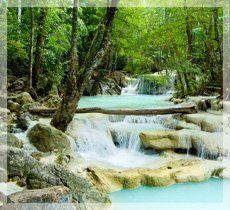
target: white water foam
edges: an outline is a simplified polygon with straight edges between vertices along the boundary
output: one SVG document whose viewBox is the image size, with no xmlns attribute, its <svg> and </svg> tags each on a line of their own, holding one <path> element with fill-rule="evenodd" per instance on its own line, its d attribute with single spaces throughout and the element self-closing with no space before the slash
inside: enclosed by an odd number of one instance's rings
<svg viewBox="0 0 230 210">
<path fill-rule="evenodd" d="M 68 129 L 67 133 L 72 136 L 75 140 L 77 145 L 76 152 L 79 154 L 90 163 L 102 163 L 106 164 L 110 166 L 119 167 L 143 167 L 158 160 L 158 156 L 153 154 L 149 155 L 145 154 L 141 149 L 141 143 L 139 137 L 139 133 L 144 130 L 154 130 L 165 129 L 161 121 L 156 119 L 160 118 L 156 116 L 152 117 L 144 117 L 146 116 L 138 117 L 134 116 L 124 117 L 115 118 L 110 116 L 94 114 L 89 115 L 86 114 L 79 117 L 79 115 L 74 118 Z M 108 120 L 112 118 L 112 121 Z"/>
</svg>

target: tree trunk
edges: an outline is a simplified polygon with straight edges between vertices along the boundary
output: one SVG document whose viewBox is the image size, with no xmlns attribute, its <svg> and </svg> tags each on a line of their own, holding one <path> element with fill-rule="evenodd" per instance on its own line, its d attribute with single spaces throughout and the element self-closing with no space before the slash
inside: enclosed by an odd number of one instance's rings
<svg viewBox="0 0 230 210">
<path fill-rule="evenodd" d="M 31 24 L 30 28 L 31 26 L 30 30 L 31 28 L 30 41 L 30 48 L 29 63 L 29 88 L 31 91 L 32 87 L 32 79 L 33 71 L 32 73 L 33 67 L 33 48 L 34 42 L 33 44 L 34 40 L 34 12 L 32 6 L 30 9 L 30 16 Z"/>
<path fill-rule="evenodd" d="M 178 79 L 180 84 L 181 93 L 183 94 L 181 96 L 183 98 L 185 97 L 185 89 L 184 89 L 184 84 L 183 84 L 183 81 L 181 74 L 179 71 L 177 71 Z M 179 87 L 179 86 L 178 87 Z M 178 88 L 179 89 L 179 88 Z"/>
<path fill-rule="evenodd" d="M 221 37 L 219 31 L 219 25 L 218 21 L 219 17 L 218 13 L 218 9 L 219 8 L 215 7 L 213 8 L 214 24 L 215 39 L 218 45 L 219 58 L 219 62 L 222 67 L 223 61 L 223 53 L 222 42 Z"/>
<path fill-rule="evenodd" d="M 215 56 L 213 53 L 214 53 L 214 47 L 212 37 L 212 18 L 210 15 L 210 18 L 208 26 L 206 28 L 206 38 L 205 43 L 206 53 L 206 57 L 205 74 L 209 76 L 208 77 L 210 81 L 214 81 L 214 71 L 213 60 Z"/>
<path fill-rule="evenodd" d="M 44 43 L 45 37 L 45 31 L 44 27 L 46 19 L 48 9 L 46 8 L 41 8 L 39 20 L 38 25 L 38 32 L 37 37 L 35 54 L 33 70 L 32 84 L 34 89 L 37 90 L 37 85 L 39 78 L 39 77 L 42 73 L 42 48 Z"/>
<path fill-rule="evenodd" d="M 71 59 L 70 69 L 67 81 L 67 86 L 60 105 L 55 114 L 51 122 L 51 125 L 62 131 L 65 131 L 69 123 L 72 119 L 75 113 L 76 109 L 76 102 L 79 101 L 80 97 L 79 90 L 75 87 L 77 87 L 77 80 L 76 76 L 79 69 L 78 57 L 77 48 L 77 37 L 78 15 L 78 0 L 74 0 L 73 14 L 72 25 L 71 47 L 71 56 L 70 61 Z"/>
<path fill-rule="evenodd" d="M 116 110 L 108 109 L 104 109 L 96 107 L 84 108 L 76 109 L 76 111 L 74 111 L 78 114 L 87 113 L 97 113 L 115 115 L 159 115 L 176 114 L 180 113 L 181 114 L 192 114 L 197 113 L 195 106 L 186 106 L 184 107 L 174 107 L 155 109 L 114 109 Z M 29 109 L 29 112 L 33 114 L 49 115 L 54 113 L 57 110 L 54 108 L 43 108 L 39 109 Z"/>
<path fill-rule="evenodd" d="M 219 61 L 217 63 L 218 68 L 217 79 L 218 81 L 219 79 L 220 83 L 222 90 L 222 96 L 223 94 L 223 52 L 222 41 L 219 31 L 219 25 L 218 21 L 219 17 L 218 12 L 218 8 L 216 7 L 214 7 L 213 10 L 214 27 L 215 36 L 215 40 L 217 43 L 217 50 L 219 54 Z M 217 59 L 216 60 L 217 62 Z"/>
<path fill-rule="evenodd" d="M 193 27 L 191 21 L 190 21 L 187 8 L 185 8 L 185 12 L 187 13 L 186 18 L 186 26 L 187 42 L 187 55 L 188 59 L 192 64 L 194 60 L 194 51 L 193 44 L 195 37 L 193 33 Z"/>
<path fill-rule="evenodd" d="M 77 5 L 77 0 L 74 0 L 73 21 L 72 41 L 71 58 L 71 68 L 68 79 L 66 91 L 63 97 L 61 104 L 57 110 L 50 124 L 62 131 L 66 131 L 68 125 L 72 120 L 77 107 L 78 103 L 89 80 L 93 72 L 98 66 L 101 62 L 110 46 L 110 34 L 112 29 L 112 25 L 115 15 L 117 8 L 116 9 L 119 0 L 112 0 L 111 7 L 107 8 L 107 12 L 103 22 L 104 24 L 104 30 L 102 42 L 101 42 L 99 51 L 98 51 L 93 59 L 88 60 L 88 58 L 92 58 L 92 54 L 94 51 L 92 49 L 96 41 L 100 31 L 97 31 L 94 37 L 89 51 L 87 54 L 86 59 L 83 66 L 78 71 L 78 63 L 76 59 L 77 57 L 77 43 L 75 42 L 77 39 L 77 8 L 75 8 Z"/>
<path fill-rule="evenodd" d="M 185 7 L 186 17 L 186 25 L 187 43 L 187 59 L 192 63 L 194 63 L 194 48 L 193 46 L 195 38 L 193 31 L 193 27 L 192 23 L 190 19 L 189 13 L 187 9 L 187 7 Z M 191 94 L 191 89 L 189 81 L 191 80 L 195 80 L 195 78 L 193 74 L 192 76 L 190 72 L 187 73 L 184 73 L 184 76 L 187 88 L 187 94 Z"/>
</svg>

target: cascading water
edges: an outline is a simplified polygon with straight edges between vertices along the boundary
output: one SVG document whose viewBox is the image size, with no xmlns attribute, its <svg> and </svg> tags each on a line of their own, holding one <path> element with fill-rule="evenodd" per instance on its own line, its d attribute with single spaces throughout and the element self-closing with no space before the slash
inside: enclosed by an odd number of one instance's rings
<svg viewBox="0 0 230 210">
<path fill-rule="evenodd" d="M 176 78 L 176 76 L 175 72 L 169 72 L 163 71 L 159 73 L 158 72 L 153 74 L 140 75 L 137 79 L 127 79 L 127 83 L 128 83 L 127 87 L 123 88 L 121 94 L 122 95 L 133 95 L 137 94 L 154 95 L 166 94 L 170 94 L 174 93 L 174 86 Z"/>
<path fill-rule="evenodd" d="M 68 128 L 68 134 L 72 136 L 76 140 L 77 148 L 77 153 L 90 163 L 107 165 L 115 167 L 143 167 L 159 158 L 155 155 L 148 155 L 143 152 L 141 148 L 141 143 L 139 137 L 139 133 L 144 130 L 165 129 L 163 125 L 163 120 L 156 116 L 151 117 L 139 116 L 108 116 L 96 114 L 86 114 L 75 118 Z"/>
<path fill-rule="evenodd" d="M 140 82 L 140 80 L 138 79 L 129 79 L 129 81 L 127 87 L 123 88 L 122 87 L 121 95 L 133 95 L 138 94 L 138 89 Z"/>
</svg>

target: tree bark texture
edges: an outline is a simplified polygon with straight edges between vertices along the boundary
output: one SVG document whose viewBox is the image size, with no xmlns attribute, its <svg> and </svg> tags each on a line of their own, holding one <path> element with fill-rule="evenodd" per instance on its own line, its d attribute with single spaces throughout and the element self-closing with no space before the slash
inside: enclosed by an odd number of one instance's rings
<svg viewBox="0 0 230 210">
<path fill-rule="evenodd" d="M 45 29 L 44 29 L 47 13 L 48 9 L 46 8 L 41 8 L 40 11 L 40 15 L 38 23 L 38 31 L 36 43 L 35 57 L 34 60 L 33 73 L 32 84 L 34 89 L 36 90 L 37 88 L 37 84 L 40 76 L 42 72 L 42 49 L 45 39 Z"/>
<path fill-rule="evenodd" d="M 34 37 L 34 12 L 32 6 L 30 9 L 30 18 L 31 22 L 30 29 L 31 30 L 30 33 L 31 33 L 30 36 L 30 47 L 29 62 L 29 89 L 32 89 L 32 84 L 33 68 L 33 53 Z"/>
<path fill-rule="evenodd" d="M 98 51 L 95 56 L 93 56 L 94 52 L 93 48 L 96 42 L 100 32 L 102 26 L 99 26 L 99 30 L 96 33 L 91 44 L 91 46 L 85 60 L 83 65 L 80 69 L 78 65 L 77 52 L 77 0 L 74 0 L 73 19 L 73 24 L 71 50 L 71 66 L 70 71 L 68 77 L 67 88 L 62 100 L 61 104 L 57 110 L 50 124 L 62 131 L 66 131 L 68 125 L 72 120 L 76 111 L 77 106 L 80 99 L 86 86 L 94 71 L 98 66 L 101 62 L 105 55 L 111 43 L 110 40 L 110 36 L 112 28 L 112 24 L 117 10 L 117 5 L 120 0 L 112 0 L 111 7 L 107 8 L 107 12 L 104 19 L 103 23 L 103 27 L 102 27 L 104 31 L 102 40 Z"/>
<path fill-rule="evenodd" d="M 97 113 L 113 115 L 158 115 L 177 114 L 192 114 L 197 113 L 195 106 L 187 106 L 183 107 L 173 107 L 169 108 L 153 109 L 114 109 L 116 110 L 110 109 L 105 109 L 96 107 L 84 108 L 80 108 L 75 110 L 75 113 L 79 114 L 88 113 Z M 56 109 L 54 108 L 40 108 L 36 109 L 29 109 L 29 112 L 33 114 L 39 114 L 44 115 L 51 114 L 55 113 Z"/>
</svg>

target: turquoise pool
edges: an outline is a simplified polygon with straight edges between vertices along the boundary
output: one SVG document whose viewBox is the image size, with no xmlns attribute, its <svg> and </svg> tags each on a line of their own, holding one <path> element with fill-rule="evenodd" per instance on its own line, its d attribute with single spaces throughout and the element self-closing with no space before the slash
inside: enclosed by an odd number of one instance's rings
<svg viewBox="0 0 230 210">
<path fill-rule="evenodd" d="M 137 108 L 141 109 L 142 108 L 146 108 L 165 107 L 175 105 L 171 102 L 165 100 L 171 97 L 169 96 L 171 95 L 118 95 L 116 96 L 83 96 L 79 102 L 79 108 L 88 107 L 98 107 L 111 109 L 115 108 L 128 108 L 132 109 Z"/>
<path fill-rule="evenodd" d="M 197 183 L 191 183 L 177 184 L 166 187 L 149 187 L 143 186 L 136 189 L 130 190 L 126 189 L 112 193 L 111 192 L 110 196 L 112 203 L 178 203 L 176 202 L 185 203 L 212 203 L 223 202 L 223 180 L 219 179 L 211 179 L 208 181 Z M 230 186 L 230 182 L 228 182 L 228 186 Z"/>
</svg>

